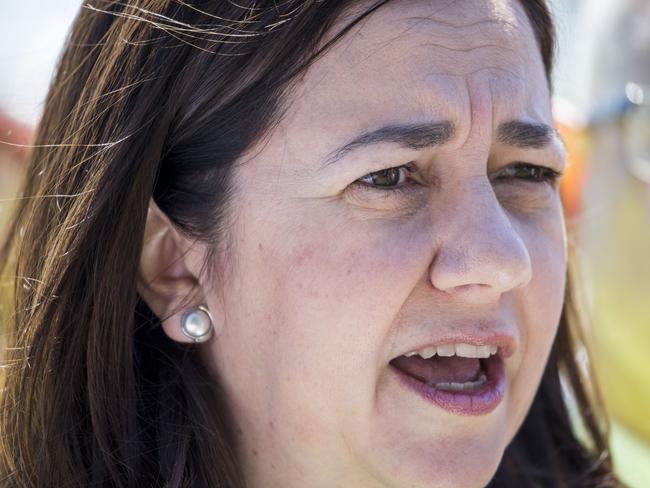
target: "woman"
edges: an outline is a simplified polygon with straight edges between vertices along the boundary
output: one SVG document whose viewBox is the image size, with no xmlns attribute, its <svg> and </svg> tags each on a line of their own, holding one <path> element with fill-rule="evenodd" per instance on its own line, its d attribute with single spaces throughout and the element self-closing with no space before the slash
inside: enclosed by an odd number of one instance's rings
<svg viewBox="0 0 650 488">
<path fill-rule="evenodd" d="M 371 2 L 168 2 L 91 2 L 80 12 L 50 92 L 33 157 L 29 181 L 11 241 L 17 252 L 17 301 L 2 410 L 2 469 L 7 486 L 326 487 L 486 486 L 573 486 L 614 485 L 597 405 L 573 361 L 570 296 L 565 302 L 566 240 L 557 187 L 564 163 L 563 147 L 552 127 L 548 87 L 554 39 L 547 8 L 541 1 Z M 582 411 L 588 448 L 574 438 L 560 390 L 558 370 L 563 369 Z"/>
</svg>

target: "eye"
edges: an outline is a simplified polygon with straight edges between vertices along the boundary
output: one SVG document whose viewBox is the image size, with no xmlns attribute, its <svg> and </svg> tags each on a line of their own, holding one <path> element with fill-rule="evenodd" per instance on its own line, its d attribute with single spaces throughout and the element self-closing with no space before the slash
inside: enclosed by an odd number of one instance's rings
<svg viewBox="0 0 650 488">
<path fill-rule="evenodd" d="M 412 165 L 404 165 L 402 166 L 389 168 L 368 174 L 357 180 L 355 183 L 374 188 L 381 189 L 396 189 L 402 186 L 406 183 L 408 174 L 413 171 Z"/>
<path fill-rule="evenodd" d="M 503 169 L 499 174 L 498 179 L 511 178 L 526 180 L 535 183 L 547 183 L 554 184 L 562 174 L 559 172 L 547 167 L 526 163 L 516 163 Z"/>
</svg>

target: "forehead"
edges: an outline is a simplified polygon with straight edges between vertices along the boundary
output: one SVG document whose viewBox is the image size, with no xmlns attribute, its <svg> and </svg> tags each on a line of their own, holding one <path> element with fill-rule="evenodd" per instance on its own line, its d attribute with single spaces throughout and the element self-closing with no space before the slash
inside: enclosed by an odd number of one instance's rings
<svg viewBox="0 0 650 488">
<path fill-rule="evenodd" d="M 389 2 L 375 11 L 349 32 L 310 68 L 296 86 L 289 111 L 292 122 L 334 135 L 371 127 L 377 124 L 437 119 L 462 125 L 464 119 L 471 119 L 472 102 L 489 106 L 495 117 L 527 119 L 548 123 L 550 119 L 549 98 L 544 69 L 532 28 L 519 2 L 498 0 L 420 1 L 397 0 Z M 337 23 L 332 33 L 344 26 L 368 5 L 362 3 Z"/>
</svg>

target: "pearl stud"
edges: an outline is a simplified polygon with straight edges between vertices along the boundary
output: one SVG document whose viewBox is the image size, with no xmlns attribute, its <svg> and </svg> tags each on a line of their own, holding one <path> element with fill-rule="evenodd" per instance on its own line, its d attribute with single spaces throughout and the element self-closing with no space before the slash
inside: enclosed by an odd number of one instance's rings
<svg viewBox="0 0 650 488">
<path fill-rule="evenodd" d="M 207 307 L 203 305 L 199 305 L 194 309 L 184 314 L 181 319 L 181 328 L 184 334 L 196 342 L 206 342 L 211 336 L 214 328 L 213 325 L 213 319 Z"/>
</svg>

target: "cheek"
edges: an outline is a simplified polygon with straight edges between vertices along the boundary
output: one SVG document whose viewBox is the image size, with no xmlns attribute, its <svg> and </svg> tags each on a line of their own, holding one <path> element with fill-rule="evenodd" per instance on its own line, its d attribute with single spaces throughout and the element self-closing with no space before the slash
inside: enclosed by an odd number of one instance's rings
<svg viewBox="0 0 650 488">
<path fill-rule="evenodd" d="M 531 261 L 533 269 L 533 277 L 526 293 L 528 314 L 526 323 L 533 324 L 527 331 L 531 338 L 530 344 L 525 344 L 532 349 L 537 347 L 549 349 L 557 329 L 565 295 L 567 263 L 567 243 L 564 222 L 559 207 L 555 213 L 538 222 L 531 231 L 530 244 Z M 540 339 L 537 342 L 531 339 Z"/>
<path fill-rule="evenodd" d="M 411 223 L 349 221 L 333 230 L 324 225 L 307 224 L 301 227 L 290 247 L 283 249 L 276 263 L 287 263 L 274 271 L 280 278 L 276 283 L 277 302 L 282 304 L 285 323 L 301 323 L 308 328 L 304 346 L 328 351 L 328 355 L 334 355 L 342 362 L 370 360 L 379 351 L 393 321 L 421 275 L 424 263 L 429 253 L 426 236 L 421 233 L 426 227 Z"/>
<path fill-rule="evenodd" d="M 374 390 L 389 337 L 392 322 L 420 277 L 431 252 L 429 239 L 422 231 L 428 227 L 420 222 L 356 221 L 336 215 L 312 215 L 293 224 L 267 220 L 265 224 L 246 231 L 238 241 L 235 275 L 237 285 L 229 292 L 227 337 L 219 340 L 219 354 L 237 362 L 238 369 L 224 371 L 240 403 L 253 396 L 265 415 L 285 418 L 299 426 L 308 424 L 324 433 L 337 416 L 371 408 Z"/>
<path fill-rule="evenodd" d="M 544 212 L 518 223 L 518 230 L 525 242 L 530 256 L 532 268 L 532 277 L 530 283 L 520 290 L 514 290 L 521 296 L 523 303 L 522 312 L 525 316 L 522 322 L 526 324 L 523 331 L 527 336 L 540 338 L 544 337 L 553 338 L 558 322 L 564 298 L 567 264 L 567 240 L 561 206 L 558 198 L 556 205 Z M 536 347 L 536 343 L 529 344 L 524 336 L 524 346 Z"/>
<path fill-rule="evenodd" d="M 523 231 L 530 255 L 533 269 L 532 279 L 526 287 L 516 291 L 520 303 L 518 319 L 521 325 L 521 358 L 516 370 L 511 371 L 513 379 L 512 399 L 513 417 L 513 433 L 519 427 L 532 402 L 547 363 L 547 359 L 556 334 L 564 302 L 564 293 L 566 282 L 566 239 L 563 222 L 560 216 L 550 217 L 544 220 L 538 220 L 536 225 L 526 225 Z"/>
</svg>

